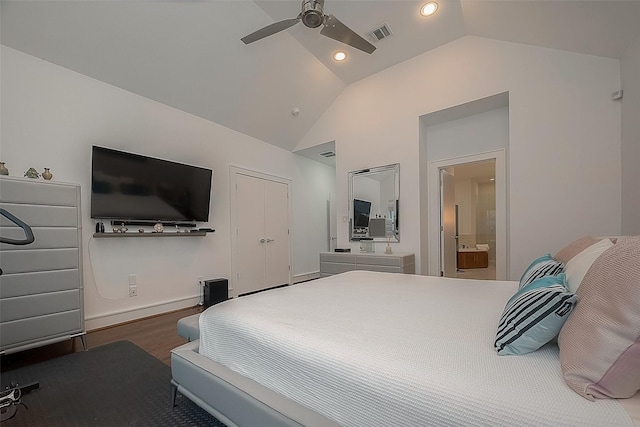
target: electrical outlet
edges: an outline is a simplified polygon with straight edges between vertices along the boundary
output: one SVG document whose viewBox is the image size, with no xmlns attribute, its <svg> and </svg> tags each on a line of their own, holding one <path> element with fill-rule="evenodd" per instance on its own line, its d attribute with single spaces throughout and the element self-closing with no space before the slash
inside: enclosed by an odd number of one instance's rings
<svg viewBox="0 0 640 427">
<path fill-rule="evenodd" d="M 137 292 L 137 286 L 133 285 L 130 285 L 129 288 L 129 297 L 135 297 L 138 295 Z"/>
<path fill-rule="evenodd" d="M 197 279 L 196 285 L 199 286 L 199 287 L 204 285 L 204 277 L 202 276 L 197 276 L 197 277 L 196 281 Z"/>
</svg>

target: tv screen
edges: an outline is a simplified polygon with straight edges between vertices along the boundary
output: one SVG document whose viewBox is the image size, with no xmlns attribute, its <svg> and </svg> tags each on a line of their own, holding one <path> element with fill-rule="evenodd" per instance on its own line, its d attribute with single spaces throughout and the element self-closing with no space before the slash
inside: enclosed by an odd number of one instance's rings
<svg viewBox="0 0 640 427">
<path fill-rule="evenodd" d="M 357 199 L 354 199 L 354 227 L 368 227 L 371 207 L 371 202 Z"/>
<path fill-rule="evenodd" d="M 91 218 L 101 219 L 173 222 L 188 221 L 208 222 L 212 175 L 212 170 L 208 169 L 96 146 L 92 146 Z"/>
</svg>

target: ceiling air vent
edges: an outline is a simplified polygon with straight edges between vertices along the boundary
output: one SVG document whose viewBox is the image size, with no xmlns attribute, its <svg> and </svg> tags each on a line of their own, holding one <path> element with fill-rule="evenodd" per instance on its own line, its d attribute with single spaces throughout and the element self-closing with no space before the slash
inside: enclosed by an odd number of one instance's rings
<svg viewBox="0 0 640 427">
<path fill-rule="evenodd" d="M 318 154 L 326 158 L 336 157 L 335 156 L 335 152 L 331 151 L 325 151 L 327 152 L 320 153 Z"/>
<path fill-rule="evenodd" d="M 370 39 L 371 39 L 375 42 L 380 41 L 392 35 L 394 35 L 393 34 L 388 25 L 388 24 L 385 23 L 371 31 L 367 33 Z"/>
</svg>

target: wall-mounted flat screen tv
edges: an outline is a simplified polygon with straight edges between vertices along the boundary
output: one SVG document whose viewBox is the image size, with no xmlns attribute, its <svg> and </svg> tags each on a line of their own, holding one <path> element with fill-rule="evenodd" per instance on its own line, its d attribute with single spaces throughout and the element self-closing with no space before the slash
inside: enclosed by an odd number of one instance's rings
<svg viewBox="0 0 640 427">
<path fill-rule="evenodd" d="M 212 170 L 204 168 L 116 150 L 97 146 L 92 146 L 91 218 L 132 221 L 167 222 L 208 222 L 212 179 Z"/>
</svg>

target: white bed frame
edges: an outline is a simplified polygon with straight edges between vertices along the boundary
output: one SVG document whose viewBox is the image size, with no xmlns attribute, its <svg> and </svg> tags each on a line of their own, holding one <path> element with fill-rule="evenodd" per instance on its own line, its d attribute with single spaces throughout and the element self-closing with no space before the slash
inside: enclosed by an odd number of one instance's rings
<svg viewBox="0 0 640 427">
<path fill-rule="evenodd" d="M 171 384 L 171 393 L 172 405 L 175 406 L 178 392 L 185 396 L 230 427 L 243 426 L 280 427 L 307 426 L 338 427 L 337 423 L 249 379 L 198 353 L 199 339 L 185 344 L 173 350 L 171 356 L 172 379 Z"/>
</svg>

